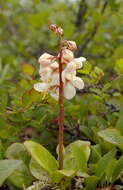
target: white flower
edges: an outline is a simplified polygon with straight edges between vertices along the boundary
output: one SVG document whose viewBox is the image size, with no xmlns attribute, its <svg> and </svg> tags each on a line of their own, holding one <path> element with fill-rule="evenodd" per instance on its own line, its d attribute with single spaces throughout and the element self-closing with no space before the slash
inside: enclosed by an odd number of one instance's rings
<svg viewBox="0 0 123 190">
<path fill-rule="evenodd" d="M 54 56 L 51 55 L 47 53 L 45 53 L 41 55 L 38 60 L 40 64 L 41 68 L 42 67 L 48 66 L 51 62 L 51 58 L 52 60 Z"/>
<path fill-rule="evenodd" d="M 59 96 L 59 88 L 58 87 L 54 88 L 51 92 L 50 90 L 50 95 L 56 100 L 58 100 Z"/>
<path fill-rule="evenodd" d="M 55 61 L 52 63 L 51 63 L 50 67 L 53 69 L 57 69 L 59 66 L 57 62 Z"/>
<path fill-rule="evenodd" d="M 69 63 L 66 67 L 62 74 L 62 79 L 64 83 L 64 97 L 67 99 L 71 99 L 75 96 L 76 92 L 76 88 L 81 89 L 85 88 L 84 87 L 84 83 L 82 79 L 78 77 L 76 77 L 76 67 L 74 63 L 72 62 L 73 63 Z"/>
<path fill-rule="evenodd" d="M 50 86 L 58 86 L 59 84 L 59 73 L 58 72 L 54 72 L 52 75 L 52 77 L 50 81 L 49 82 Z"/>
<path fill-rule="evenodd" d="M 71 99 L 75 96 L 76 92 L 76 88 L 81 89 L 85 88 L 84 87 L 84 83 L 82 79 L 78 77 L 75 77 L 75 75 L 71 81 L 67 81 L 64 87 L 64 96 L 65 98 L 70 100 Z"/>
<path fill-rule="evenodd" d="M 73 52 L 68 49 L 64 49 L 62 52 L 62 63 L 67 63 L 71 62 L 74 58 Z"/>
<path fill-rule="evenodd" d="M 52 73 L 52 69 L 50 67 L 46 67 L 44 68 L 40 68 L 39 73 L 40 77 L 41 75 L 41 79 L 43 82 L 47 82 L 51 79 Z"/>
<path fill-rule="evenodd" d="M 76 65 L 76 69 L 81 69 L 83 67 L 83 63 L 87 60 L 86 59 L 85 57 L 81 57 L 77 58 L 74 58 L 73 63 L 74 61 Z"/>
<path fill-rule="evenodd" d="M 65 84 L 65 80 L 72 80 L 73 76 L 77 75 L 76 74 L 76 66 L 74 62 L 70 62 L 66 67 L 62 73 L 62 79 Z"/>
<path fill-rule="evenodd" d="M 34 89 L 39 92 L 43 92 L 48 90 L 49 86 L 47 83 L 45 83 L 41 82 L 43 83 L 38 83 L 34 84 Z"/>
</svg>

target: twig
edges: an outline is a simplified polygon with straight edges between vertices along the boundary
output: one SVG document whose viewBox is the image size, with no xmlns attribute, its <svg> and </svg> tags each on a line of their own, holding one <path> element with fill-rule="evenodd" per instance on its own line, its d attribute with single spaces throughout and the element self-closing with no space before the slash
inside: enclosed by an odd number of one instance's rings
<svg viewBox="0 0 123 190">
<path fill-rule="evenodd" d="M 94 26 L 94 27 L 91 33 L 88 33 L 86 38 L 82 45 L 83 46 L 80 46 L 78 51 L 77 54 L 78 56 L 82 56 L 80 55 L 84 52 L 84 48 L 85 50 L 89 44 L 93 39 L 97 32 L 99 27 L 99 23 L 96 23 Z M 103 15 L 105 11 L 108 4 L 108 1 L 106 0 L 104 3 L 100 13 Z"/>
<path fill-rule="evenodd" d="M 75 25 L 78 31 L 79 29 L 80 31 L 80 27 L 82 30 L 83 25 L 85 22 L 86 21 L 85 16 L 87 9 L 87 5 L 85 0 L 81 0 L 80 2 L 78 11 L 75 23 Z"/>
</svg>

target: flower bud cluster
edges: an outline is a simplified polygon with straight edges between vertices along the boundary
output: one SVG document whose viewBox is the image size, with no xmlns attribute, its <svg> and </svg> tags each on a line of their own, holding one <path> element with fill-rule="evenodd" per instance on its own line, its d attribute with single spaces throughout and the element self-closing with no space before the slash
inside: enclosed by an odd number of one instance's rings
<svg viewBox="0 0 123 190">
<path fill-rule="evenodd" d="M 75 42 L 71 41 L 63 40 L 61 44 L 62 48 L 62 56 L 61 60 L 63 65 L 64 70 L 62 72 L 62 80 L 64 88 L 64 97 L 67 99 L 71 99 L 75 96 L 76 92 L 76 89 L 83 89 L 84 87 L 84 83 L 82 79 L 76 76 L 76 70 L 82 68 L 83 64 L 86 60 L 87 59 L 83 57 L 75 58 L 74 57 L 73 49 L 74 51 L 77 47 Z M 39 61 L 40 65 L 39 72 L 40 78 L 42 82 L 34 84 L 34 89 L 40 92 L 45 92 L 45 91 L 49 92 L 52 97 L 56 99 L 60 98 L 59 97 L 59 70 L 58 57 L 61 55 L 55 56 L 51 55 L 47 53 L 45 53 L 39 57 Z"/>
<path fill-rule="evenodd" d="M 62 36 L 63 34 L 63 29 L 55 24 L 50 24 L 49 27 L 50 30 L 54 32 L 57 36 Z"/>
</svg>

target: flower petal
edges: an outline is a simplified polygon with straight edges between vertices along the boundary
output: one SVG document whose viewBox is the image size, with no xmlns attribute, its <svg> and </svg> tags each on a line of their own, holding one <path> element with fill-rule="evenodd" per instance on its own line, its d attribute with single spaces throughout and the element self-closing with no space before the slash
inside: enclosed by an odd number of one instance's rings
<svg viewBox="0 0 123 190">
<path fill-rule="evenodd" d="M 72 61 L 74 57 L 73 52 L 67 49 L 65 49 L 64 51 L 63 49 L 62 62 L 64 63 L 68 63 Z"/>
<path fill-rule="evenodd" d="M 74 62 L 71 62 L 68 64 L 67 65 L 63 72 L 62 73 L 62 79 L 64 83 L 66 79 L 71 81 L 74 75 L 75 77 L 76 73 L 76 66 Z"/>
<path fill-rule="evenodd" d="M 37 91 L 42 92 L 48 90 L 48 84 L 46 83 L 38 83 L 34 84 L 34 89 Z"/>
<path fill-rule="evenodd" d="M 54 69 L 59 67 L 58 63 L 55 61 L 50 65 L 52 69 L 53 67 Z"/>
<path fill-rule="evenodd" d="M 75 96 L 76 92 L 76 90 L 74 86 L 69 82 L 68 81 L 64 87 L 64 97 L 69 100 L 73 98 Z"/>
<path fill-rule="evenodd" d="M 84 61 L 85 63 L 86 59 L 85 57 L 78 57 L 80 58 L 76 58 L 72 61 L 74 61 L 76 65 L 77 70 L 78 69 L 82 68 L 83 64 Z"/>
<path fill-rule="evenodd" d="M 84 87 L 84 83 L 82 79 L 78 77 L 73 77 L 72 83 L 74 87 L 78 88 L 79 89 L 83 89 Z"/>
<path fill-rule="evenodd" d="M 47 67 L 43 69 L 40 69 L 39 72 L 40 77 L 41 75 L 41 80 L 45 82 L 48 82 L 50 79 L 52 75 L 51 76 L 52 72 L 52 69 L 48 67 Z"/>
<path fill-rule="evenodd" d="M 51 90 L 50 95 L 56 100 L 58 100 L 59 96 L 59 88 L 54 88 L 56 89 Z"/>
<path fill-rule="evenodd" d="M 59 97 L 58 94 L 54 93 L 50 93 L 51 97 L 52 97 L 56 100 L 58 100 Z"/>
<path fill-rule="evenodd" d="M 69 65 L 68 63 L 64 71 L 70 73 L 74 73 L 76 70 L 76 66 L 74 62 L 70 62 Z"/>
<path fill-rule="evenodd" d="M 52 75 L 51 82 L 49 81 L 51 86 L 59 85 L 59 73 L 58 72 L 54 72 Z"/>
<path fill-rule="evenodd" d="M 44 53 L 39 57 L 38 62 L 39 60 L 39 64 L 42 60 L 47 59 L 53 56 L 47 53 Z"/>
<path fill-rule="evenodd" d="M 45 53 L 41 55 L 38 60 L 40 64 L 40 67 L 44 66 L 43 67 L 47 66 L 51 63 L 51 59 L 53 56 L 47 53 Z"/>
</svg>

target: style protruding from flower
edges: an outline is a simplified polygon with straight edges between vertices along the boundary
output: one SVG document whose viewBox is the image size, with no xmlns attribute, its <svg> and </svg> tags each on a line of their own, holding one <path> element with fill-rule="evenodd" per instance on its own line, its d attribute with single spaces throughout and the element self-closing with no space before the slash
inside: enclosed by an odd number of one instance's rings
<svg viewBox="0 0 123 190">
<path fill-rule="evenodd" d="M 84 83 L 82 79 L 80 77 L 76 76 L 77 71 L 75 70 L 80 69 L 83 67 L 83 63 L 87 60 L 84 57 L 74 58 L 74 54 L 73 52 L 76 48 L 77 47 L 75 42 L 71 41 L 64 40 L 61 42 L 62 48 L 62 59 L 61 59 L 64 69 L 62 72 L 62 79 L 64 87 L 64 97 L 69 100 L 73 98 L 76 94 L 76 89 L 83 89 L 84 87 Z M 58 100 L 59 96 L 59 66 L 58 61 L 59 53 L 58 56 L 54 56 L 47 53 L 43 53 L 39 58 L 39 65 L 40 63 L 39 73 L 41 82 L 34 84 L 34 89 L 40 92 L 49 92 L 51 96 L 57 100 Z"/>
</svg>

